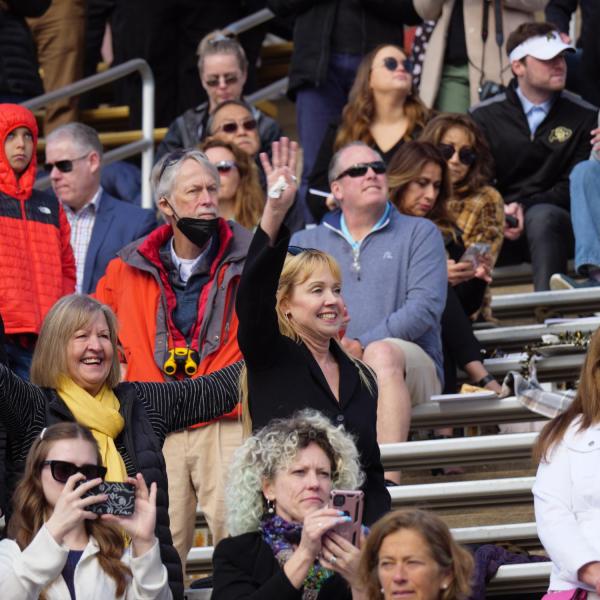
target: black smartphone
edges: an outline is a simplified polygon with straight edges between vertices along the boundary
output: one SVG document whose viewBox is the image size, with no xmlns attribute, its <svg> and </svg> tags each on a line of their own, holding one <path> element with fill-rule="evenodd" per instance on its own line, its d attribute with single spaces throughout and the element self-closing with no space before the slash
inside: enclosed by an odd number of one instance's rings
<svg viewBox="0 0 600 600">
<path fill-rule="evenodd" d="M 517 227 L 519 223 L 517 218 L 511 215 L 505 215 L 505 221 L 509 228 L 513 228 Z"/>
<path fill-rule="evenodd" d="M 335 526 L 334 531 L 339 534 L 355 546 L 358 547 L 359 543 L 361 528 L 364 503 L 364 493 L 359 490 L 332 490 L 330 494 L 331 498 L 331 506 L 339 511 L 343 511 L 345 515 L 350 517 L 351 521 L 347 523 L 343 523 Z"/>
<path fill-rule="evenodd" d="M 124 516 L 129 516 L 134 514 L 135 504 L 135 485 L 123 482 L 110 482 L 104 481 L 81 496 L 83 497 L 94 496 L 100 494 L 106 494 L 108 497 L 105 502 L 97 503 L 91 505 L 85 509 L 98 515 L 109 514 Z"/>
</svg>

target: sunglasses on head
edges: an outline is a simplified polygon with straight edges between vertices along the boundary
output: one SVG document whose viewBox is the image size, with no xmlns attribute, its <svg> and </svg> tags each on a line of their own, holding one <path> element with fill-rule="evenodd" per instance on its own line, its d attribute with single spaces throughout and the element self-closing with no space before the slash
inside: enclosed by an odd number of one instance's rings
<svg viewBox="0 0 600 600">
<path fill-rule="evenodd" d="M 337 181 L 346 176 L 354 178 L 365 176 L 369 169 L 372 169 L 375 174 L 379 175 L 385 173 L 386 169 L 386 164 L 382 161 L 372 161 L 374 162 L 363 163 L 359 163 L 352 166 L 341 172 L 333 181 Z"/>
<path fill-rule="evenodd" d="M 104 479 L 107 469 L 101 465 L 86 464 L 79 466 L 67 461 L 55 460 L 45 460 L 42 464 L 43 467 L 50 466 L 52 476 L 57 482 L 66 483 L 69 477 L 77 473 L 83 474 L 86 480 L 91 480 L 99 477 Z"/>
<path fill-rule="evenodd" d="M 211 87 L 217 87 L 220 83 L 221 79 L 225 80 L 224 81 L 225 85 L 231 85 L 236 84 L 239 80 L 239 76 L 235 74 L 227 74 L 221 75 L 211 77 L 204 82 L 206 86 Z"/>
<path fill-rule="evenodd" d="M 166 170 L 176 164 L 184 155 L 187 151 L 184 149 L 177 149 L 168 154 L 164 160 L 161 167 L 158 177 L 159 182 Z"/>
<path fill-rule="evenodd" d="M 474 149 L 469 146 L 462 146 L 458 151 L 458 156 L 461 163 L 467 166 L 471 165 L 475 162 L 477 155 Z M 445 144 L 441 143 L 437 146 L 446 162 L 450 160 L 456 151 L 454 146 L 451 144 Z"/>
<path fill-rule="evenodd" d="M 227 173 L 237 166 L 234 160 L 221 160 L 214 165 L 218 172 L 221 173 Z"/>
<path fill-rule="evenodd" d="M 398 67 L 400 63 L 403 67 L 404 71 L 408 73 L 412 73 L 414 68 L 414 63 L 411 59 L 407 58 L 400 61 L 395 57 L 390 56 L 384 58 L 381 66 L 392 72 L 394 72 Z"/>
<path fill-rule="evenodd" d="M 257 126 L 257 121 L 254 119 L 249 119 L 240 123 L 233 121 L 227 122 L 220 126 L 220 130 L 226 133 L 232 134 L 236 133 L 240 127 L 247 131 L 252 131 L 256 130 Z"/>
<path fill-rule="evenodd" d="M 47 162 L 44 166 L 45 171 L 50 172 L 55 166 L 60 172 L 65 173 L 72 172 L 74 166 L 73 163 L 77 161 L 85 159 L 90 153 L 88 152 L 83 156 L 71 159 L 60 160 L 53 163 Z"/>
<path fill-rule="evenodd" d="M 293 256 L 296 256 L 304 252 L 319 252 L 319 251 L 313 248 L 297 246 L 295 245 L 290 245 L 289 247 L 288 245 L 287 253 Z"/>
</svg>

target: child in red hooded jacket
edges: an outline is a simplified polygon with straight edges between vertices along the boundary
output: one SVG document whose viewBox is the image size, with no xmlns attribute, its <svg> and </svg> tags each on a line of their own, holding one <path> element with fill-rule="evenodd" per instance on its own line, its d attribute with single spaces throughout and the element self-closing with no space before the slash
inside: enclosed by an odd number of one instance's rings
<svg viewBox="0 0 600 600">
<path fill-rule="evenodd" d="M 4 321 L 7 337 L 6 349 L 10 367 L 21 376 L 27 378 L 34 344 L 44 317 L 56 300 L 74 291 L 76 274 L 74 257 L 70 244 L 70 230 L 68 222 L 58 201 L 46 193 L 33 189 L 36 172 L 36 151 L 38 130 L 35 118 L 29 110 L 17 104 L 0 104 L 0 313 Z"/>
</svg>

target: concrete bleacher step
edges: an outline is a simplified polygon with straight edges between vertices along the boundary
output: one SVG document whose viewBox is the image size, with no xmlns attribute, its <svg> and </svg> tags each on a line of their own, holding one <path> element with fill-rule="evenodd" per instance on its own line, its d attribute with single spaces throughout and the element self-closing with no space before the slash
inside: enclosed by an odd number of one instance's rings
<svg viewBox="0 0 600 600">
<path fill-rule="evenodd" d="M 492 272 L 492 285 L 493 287 L 523 284 L 531 284 L 533 279 L 532 266 L 529 262 L 516 265 L 510 265 L 499 267 L 495 267 Z M 574 260 L 568 262 L 568 274 L 575 274 Z"/>
</svg>

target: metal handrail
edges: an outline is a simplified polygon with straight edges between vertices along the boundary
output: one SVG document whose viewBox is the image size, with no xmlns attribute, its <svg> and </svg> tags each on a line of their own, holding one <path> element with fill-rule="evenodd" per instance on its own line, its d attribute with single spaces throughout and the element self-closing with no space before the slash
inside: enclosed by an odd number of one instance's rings
<svg viewBox="0 0 600 600">
<path fill-rule="evenodd" d="M 273 12 L 267 8 L 264 8 L 235 22 L 223 28 L 223 31 L 236 35 L 246 31 L 254 27 L 262 24 L 270 20 L 275 16 Z"/>
<path fill-rule="evenodd" d="M 152 198 L 150 184 L 150 173 L 153 165 L 154 149 L 153 133 L 154 129 L 154 78 L 149 65 L 145 60 L 137 58 L 113 67 L 102 73 L 95 74 L 51 92 L 42 95 L 21 103 L 26 107 L 33 110 L 43 107 L 54 101 L 83 93 L 100 86 L 120 79 L 135 72 L 139 72 L 142 82 L 142 139 L 132 142 L 106 153 L 103 159 L 105 165 L 137 154 L 141 152 L 142 156 L 142 206 L 146 208 L 152 208 Z M 50 177 L 43 177 L 37 181 L 35 187 L 39 189 L 45 189 L 50 186 Z"/>
</svg>

